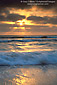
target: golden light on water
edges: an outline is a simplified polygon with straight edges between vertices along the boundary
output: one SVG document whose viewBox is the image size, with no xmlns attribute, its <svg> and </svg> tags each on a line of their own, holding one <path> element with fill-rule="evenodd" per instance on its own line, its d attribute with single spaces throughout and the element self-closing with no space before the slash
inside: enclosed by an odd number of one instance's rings
<svg viewBox="0 0 57 85">
<path fill-rule="evenodd" d="M 57 67 L 53 65 L 52 67 L 52 65 L 44 66 L 40 66 L 34 65 L 36 66 L 23 66 L 19 68 L 15 67 L 17 68 L 11 68 L 13 67 L 9 68 L 8 67 L 5 71 L 5 66 L 4 69 L 0 69 L 1 71 L 0 75 L 1 77 L 0 84 L 3 85 L 56 85 L 57 81 Z"/>
<path fill-rule="evenodd" d="M 23 75 L 25 76 L 19 75 L 21 76 L 17 75 L 16 74 L 17 78 L 13 78 L 13 81 L 17 82 L 16 83 L 16 85 L 24 84 L 27 80 L 28 81 L 26 77 L 26 74 Z"/>
<path fill-rule="evenodd" d="M 21 70 L 23 74 L 19 75 L 15 75 L 17 76 L 13 78 L 13 82 L 17 85 L 33 85 L 35 82 L 35 78 L 31 76 L 34 76 L 31 74 L 33 71 L 30 73 L 30 68 L 29 70 L 25 69 L 26 70 L 21 69 Z M 32 68 L 32 70 L 33 70 L 33 69 Z M 18 74 L 19 74 L 19 73 L 18 72 Z"/>
<path fill-rule="evenodd" d="M 38 46 L 32 45 L 31 44 L 35 44 L 35 42 L 28 42 L 24 44 L 23 42 L 22 43 L 16 43 L 17 46 L 17 49 L 14 49 L 14 47 L 13 46 L 11 50 L 12 52 L 21 52 L 22 53 L 22 52 L 53 51 L 54 50 L 54 48 L 47 47 L 46 45 L 44 49 L 44 45 L 41 46 L 39 45 Z M 15 48 L 16 48 L 16 47 Z"/>
<path fill-rule="evenodd" d="M 54 85 L 55 82 L 55 85 L 56 85 L 56 82 L 54 81 L 54 78 L 56 80 L 57 77 L 56 74 L 57 74 L 57 70 L 52 68 L 46 68 L 46 67 L 42 67 L 42 70 L 41 67 L 40 68 L 38 66 L 35 66 L 35 67 L 28 67 L 28 68 L 19 68 L 19 69 L 16 69 L 16 72 L 13 72 L 15 74 L 15 77 L 12 79 L 12 85 L 41 85 L 44 84 L 44 85 Z M 22 73 L 19 72 L 20 69 L 21 69 L 21 71 Z M 48 70 L 47 70 L 48 69 Z M 54 82 L 54 83 L 53 82 Z"/>
</svg>

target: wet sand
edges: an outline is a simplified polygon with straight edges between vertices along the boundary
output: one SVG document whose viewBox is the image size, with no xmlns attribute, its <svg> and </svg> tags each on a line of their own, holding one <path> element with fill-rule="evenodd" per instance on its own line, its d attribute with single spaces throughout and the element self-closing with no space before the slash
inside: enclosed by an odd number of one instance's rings
<svg viewBox="0 0 57 85">
<path fill-rule="evenodd" d="M 48 65 L 44 66 L 46 65 L 43 66 L 39 65 L 41 66 L 37 65 L 35 66 L 10 66 L 12 67 L 4 66 L 0 66 L 0 85 L 57 85 L 57 65 Z"/>
</svg>

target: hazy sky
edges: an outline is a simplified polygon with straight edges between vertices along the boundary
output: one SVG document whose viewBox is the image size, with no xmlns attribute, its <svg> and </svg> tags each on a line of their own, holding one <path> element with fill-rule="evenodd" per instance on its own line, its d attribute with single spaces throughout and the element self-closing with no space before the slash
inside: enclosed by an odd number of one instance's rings
<svg viewBox="0 0 57 85">
<path fill-rule="evenodd" d="M 37 7 L 36 5 L 32 6 L 34 5 L 30 6 L 26 4 L 28 3 L 24 4 L 26 3 L 21 3 L 21 0 L 0 0 L 0 35 L 57 35 L 57 1 L 55 0 L 55 3 L 44 6 L 43 4 L 43 6 L 39 6 L 39 4 Z"/>
</svg>

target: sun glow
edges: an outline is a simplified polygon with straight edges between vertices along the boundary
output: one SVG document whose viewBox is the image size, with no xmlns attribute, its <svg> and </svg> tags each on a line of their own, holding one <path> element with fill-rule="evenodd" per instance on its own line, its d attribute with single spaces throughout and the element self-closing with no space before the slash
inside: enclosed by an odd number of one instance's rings
<svg viewBox="0 0 57 85">
<path fill-rule="evenodd" d="M 25 19 L 21 20 L 23 21 L 19 20 L 16 22 L 16 23 L 21 26 L 28 25 L 34 25 L 36 23 L 32 23 L 32 21 Z"/>
<path fill-rule="evenodd" d="M 24 22 L 20 20 L 18 20 L 17 23 L 18 25 L 23 26 L 24 24 Z"/>
<path fill-rule="evenodd" d="M 24 25 L 22 24 L 24 23 L 20 22 L 20 26 Z"/>
</svg>

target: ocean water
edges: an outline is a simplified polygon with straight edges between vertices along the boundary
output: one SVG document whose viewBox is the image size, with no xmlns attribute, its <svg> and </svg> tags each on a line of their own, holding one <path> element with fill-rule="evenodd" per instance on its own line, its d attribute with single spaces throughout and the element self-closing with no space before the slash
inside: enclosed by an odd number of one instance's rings
<svg viewBox="0 0 57 85">
<path fill-rule="evenodd" d="M 9 66 L 16 65 L 46 65 L 53 64 L 57 64 L 57 36 L 21 36 L 23 37 L 17 36 L 0 36 L 0 66 L 4 66 L 11 65 Z"/>
</svg>

